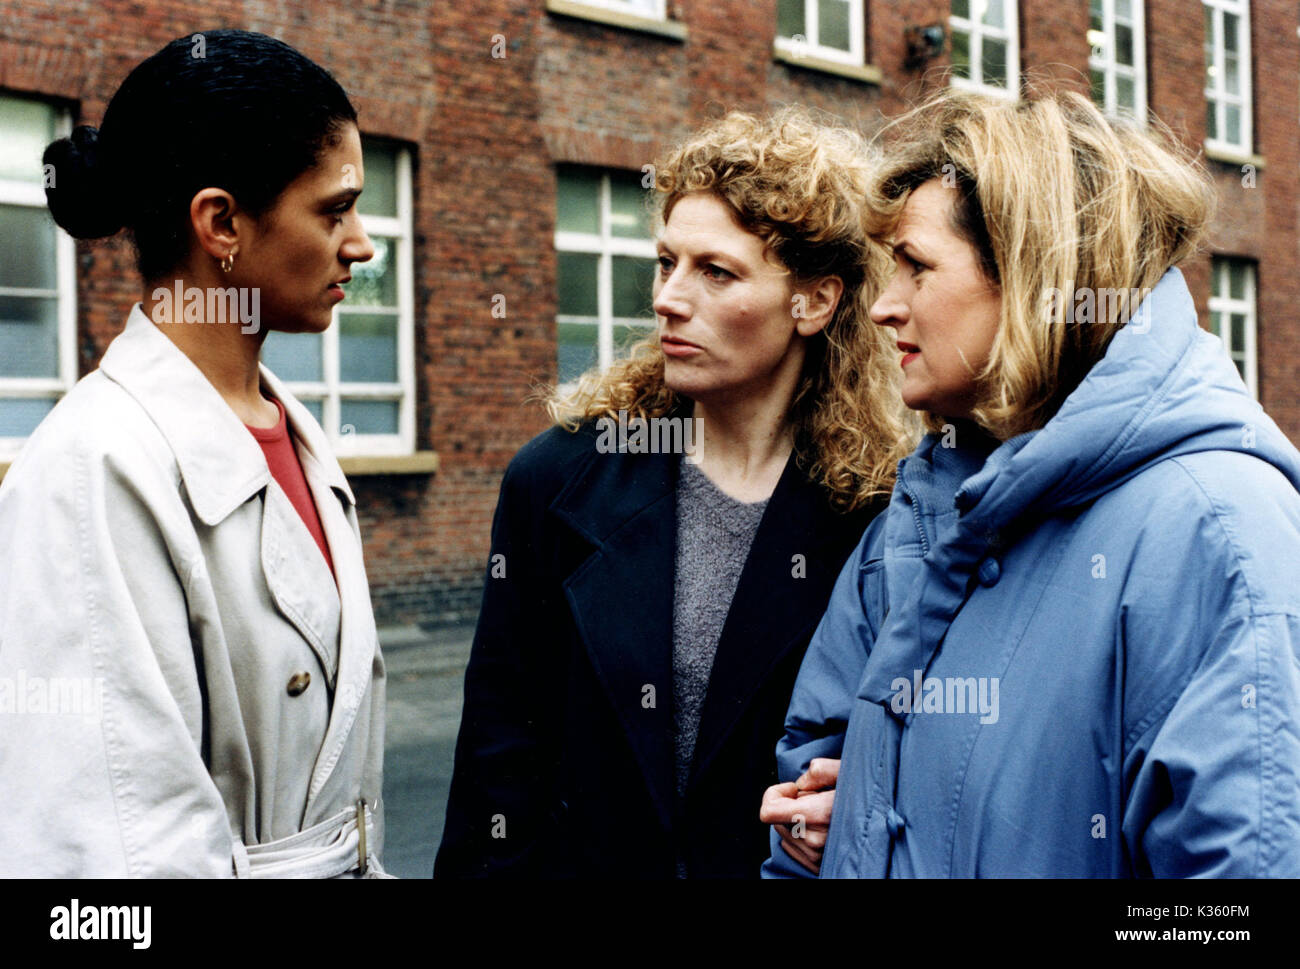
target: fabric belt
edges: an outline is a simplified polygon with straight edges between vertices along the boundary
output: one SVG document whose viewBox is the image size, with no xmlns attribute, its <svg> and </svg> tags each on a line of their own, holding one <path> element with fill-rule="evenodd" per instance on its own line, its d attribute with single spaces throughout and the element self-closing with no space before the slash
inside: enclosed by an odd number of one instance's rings
<svg viewBox="0 0 1300 969">
<path fill-rule="evenodd" d="M 388 877 L 372 853 L 374 838 L 374 816 L 369 806 L 362 801 L 309 828 L 284 838 L 262 844 L 244 845 L 239 839 L 233 843 L 233 866 L 236 878 L 329 878 L 352 874 L 356 877 Z M 358 817 L 364 817 L 364 826 L 358 824 Z"/>
</svg>

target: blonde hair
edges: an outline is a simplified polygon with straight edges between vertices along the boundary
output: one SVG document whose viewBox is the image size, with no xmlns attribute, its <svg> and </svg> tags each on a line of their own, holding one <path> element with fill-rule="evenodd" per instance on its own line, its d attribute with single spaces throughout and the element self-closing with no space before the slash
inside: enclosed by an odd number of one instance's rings
<svg viewBox="0 0 1300 969">
<path fill-rule="evenodd" d="M 887 251 L 868 236 L 863 206 L 872 165 L 864 139 L 846 128 L 819 124 L 804 110 L 787 109 L 765 120 L 737 112 L 708 125 L 666 155 L 655 167 L 660 217 L 666 222 L 679 199 L 696 192 L 712 193 L 729 206 L 741 227 L 757 236 L 776 260 L 801 284 L 829 276 L 839 276 L 844 288 L 833 317 L 821 333 L 808 339 L 804 367 L 789 412 L 801 465 L 841 509 L 857 508 L 874 495 L 890 493 L 897 462 L 915 443 L 915 422 L 901 406 L 893 340 L 866 315 L 891 265 Z M 585 373 L 572 394 L 553 392 L 546 406 L 554 421 L 574 431 L 584 421 L 625 411 L 630 417 L 651 418 L 668 415 L 685 402 L 665 384 L 663 354 L 656 334 L 637 343 L 607 370 Z"/>
<path fill-rule="evenodd" d="M 1001 290 L 1001 318 L 989 360 L 975 376 L 979 395 L 971 417 L 1000 440 L 1043 426 L 1104 353 L 1112 337 L 1134 312 L 1133 291 L 1141 299 L 1167 270 L 1198 250 L 1214 210 L 1214 190 L 1203 168 L 1169 130 L 1153 118 L 1147 131 L 1133 123 L 1108 120 L 1089 100 L 1074 92 L 1046 89 L 1016 103 L 949 89 L 887 125 L 880 135 L 891 138 L 872 184 L 869 201 L 873 237 L 886 242 L 893 233 L 911 190 L 935 177 L 955 189 L 954 228 L 976 248 L 985 277 Z M 1093 293 L 1097 319 L 1078 323 L 1072 313 L 1077 294 Z M 926 427 L 938 430 L 943 415 L 926 414 Z M 1064 293 L 1071 309 L 1063 315 L 1054 301 Z"/>
</svg>

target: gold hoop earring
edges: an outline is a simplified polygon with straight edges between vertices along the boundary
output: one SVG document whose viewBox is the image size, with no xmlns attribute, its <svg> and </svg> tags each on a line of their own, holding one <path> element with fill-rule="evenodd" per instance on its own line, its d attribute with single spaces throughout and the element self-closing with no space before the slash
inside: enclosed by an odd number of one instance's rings
<svg viewBox="0 0 1300 969">
<path fill-rule="evenodd" d="M 232 272 L 235 257 L 235 253 L 232 249 L 221 261 L 220 266 L 223 272 L 228 273 Z"/>
</svg>

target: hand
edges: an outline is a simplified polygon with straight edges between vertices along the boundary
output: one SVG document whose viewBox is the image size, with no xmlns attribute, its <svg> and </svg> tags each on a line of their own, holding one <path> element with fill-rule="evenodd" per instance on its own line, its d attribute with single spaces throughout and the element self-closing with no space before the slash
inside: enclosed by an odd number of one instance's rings
<svg viewBox="0 0 1300 969">
<path fill-rule="evenodd" d="M 814 758 L 807 771 L 795 781 L 771 786 L 765 791 L 760 809 L 760 821 L 775 825 L 785 852 L 804 868 L 814 874 L 818 874 L 830 824 L 834 794 L 840 763 L 840 759 Z"/>
</svg>

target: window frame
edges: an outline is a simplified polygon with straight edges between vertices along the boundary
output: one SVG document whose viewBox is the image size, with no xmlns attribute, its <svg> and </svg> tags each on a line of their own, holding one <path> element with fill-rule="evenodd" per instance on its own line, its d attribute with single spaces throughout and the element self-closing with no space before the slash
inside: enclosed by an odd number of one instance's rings
<svg viewBox="0 0 1300 969">
<path fill-rule="evenodd" d="M 597 256 L 597 314 L 595 319 L 561 314 L 557 304 L 555 320 L 557 325 L 556 358 L 558 380 L 559 324 L 593 325 L 597 327 L 597 365 L 603 372 L 615 360 L 613 339 L 614 327 L 622 325 L 645 325 L 647 320 L 613 316 L 613 257 L 619 256 L 657 260 L 658 253 L 653 231 L 648 239 L 635 239 L 613 235 L 611 230 L 612 196 L 611 172 L 632 172 L 628 170 L 598 166 L 572 165 L 599 173 L 599 234 L 560 229 L 557 221 L 554 242 L 557 259 L 556 281 L 558 290 L 558 254 L 564 251 Z M 557 208 L 562 171 L 556 168 Z M 562 386 L 573 387 L 572 380 Z M 653 325 L 653 316 L 648 323 Z"/>
<path fill-rule="evenodd" d="M 55 290 L 0 287 L 0 296 L 53 296 L 56 300 L 57 375 L 53 377 L 0 377 L 0 399 L 53 399 L 56 405 L 72 388 L 79 378 L 77 339 L 77 283 L 75 267 L 75 241 L 55 222 Z M 43 180 L 31 183 L 0 179 L 0 204 L 37 208 L 48 212 Z M 70 109 L 41 98 L 0 91 L 0 97 L 16 100 L 38 101 L 54 109 L 54 139 L 68 137 L 72 130 L 72 113 Z M 0 437 L 0 462 L 13 461 L 27 440 L 27 436 Z"/>
<path fill-rule="evenodd" d="M 281 380 L 302 403 L 321 401 L 321 425 L 338 458 L 408 456 L 416 453 L 415 427 L 414 294 L 412 149 L 407 145 L 376 137 L 372 141 L 383 142 L 395 149 L 394 167 L 396 216 L 381 216 L 358 213 L 367 235 L 390 239 L 394 247 L 394 269 L 396 273 L 396 351 L 397 379 L 392 382 L 346 382 L 341 379 L 340 337 L 342 317 L 351 313 L 374 313 L 375 308 L 334 306 L 330 327 L 321 334 L 321 379 L 316 381 Z M 340 417 L 344 399 L 367 401 L 398 401 L 398 424 L 396 434 L 346 434 Z"/>
<path fill-rule="evenodd" d="M 850 51 L 821 45 L 818 0 L 801 0 L 804 4 L 804 25 L 809 34 L 801 40 L 796 39 L 801 35 L 787 36 L 777 34 L 773 46 L 796 60 L 807 57 L 854 66 L 866 65 L 866 0 L 846 0 L 849 6 L 849 29 Z"/>
<path fill-rule="evenodd" d="M 1257 265 L 1254 260 L 1231 256 L 1212 256 L 1210 297 L 1207 306 L 1212 327 L 1216 312 L 1225 323 L 1216 334 L 1214 328 L 1209 331 L 1220 339 L 1234 367 L 1239 355 L 1245 366 L 1244 381 L 1252 397 L 1259 400 L 1257 345 L 1258 311 L 1257 288 Z M 1234 348 L 1232 344 L 1230 314 L 1240 314 L 1246 316 L 1245 347 Z M 1230 271 L 1235 263 L 1245 268 L 1245 292 L 1243 298 L 1237 299 L 1230 296 Z"/>
<path fill-rule="evenodd" d="M 1224 40 L 1223 17 L 1225 11 L 1239 16 L 1238 55 L 1241 80 L 1240 95 L 1231 95 L 1221 88 L 1224 79 L 1216 75 L 1214 90 L 1204 90 L 1207 107 L 1213 106 L 1217 126 L 1220 132 L 1225 132 L 1226 106 L 1236 103 L 1240 109 L 1242 141 L 1236 144 L 1219 137 L 1210 138 L 1207 130 L 1205 145 L 1207 151 L 1236 155 L 1253 153 L 1254 138 L 1253 117 L 1253 53 L 1251 47 L 1251 24 L 1249 0 L 1202 0 L 1202 7 L 1213 11 L 1214 36 L 1209 44 L 1211 60 L 1206 66 L 1207 81 L 1212 66 L 1216 68 L 1224 63 Z"/>
<path fill-rule="evenodd" d="M 652 0 L 655 8 L 653 13 L 646 12 L 633 6 L 634 0 L 569 0 L 580 6 L 585 6 L 647 20 L 660 21 L 667 21 L 667 0 Z"/>
<path fill-rule="evenodd" d="M 1119 76 L 1132 77 L 1134 84 L 1135 107 L 1132 118 L 1145 125 L 1148 116 L 1145 35 L 1145 0 L 1131 0 L 1133 37 L 1134 63 L 1132 67 L 1120 64 L 1116 58 L 1117 47 L 1115 38 L 1117 25 L 1116 0 L 1099 0 L 1102 6 L 1102 31 L 1108 56 L 1104 58 L 1096 56 L 1096 46 L 1090 44 L 1089 70 L 1097 70 L 1103 75 L 1104 103 L 1098 106 L 1109 116 L 1120 117 L 1126 115 L 1117 102 L 1117 80 Z"/>
<path fill-rule="evenodd" d="M 982 23 L 982 15 L 977 19 L 959 17 L 951 13 L 951 3 L 948 21 L 950 39 L 959 29 L 970 35 L 971 41 L 971 78 L 964 78 L 951 73 L 950 80 L 953 87 L 1018 101 L 1020 84 L 1019 27 L 1018 0 L 1004 0 L 1004 12 L 1008 22 L 1005 28 L 988 27 Z M 1005 40 L 1007 44 L 1007 87 L 1003 88 L 985 83 L 983 79 L 983 43 L 986 36 L 999 40 Z M 969 0 L 973 4 L 987 0 Z M 975 79 L 977 65 L 979 80 Z"/>
</svg>

